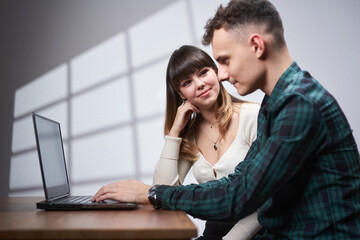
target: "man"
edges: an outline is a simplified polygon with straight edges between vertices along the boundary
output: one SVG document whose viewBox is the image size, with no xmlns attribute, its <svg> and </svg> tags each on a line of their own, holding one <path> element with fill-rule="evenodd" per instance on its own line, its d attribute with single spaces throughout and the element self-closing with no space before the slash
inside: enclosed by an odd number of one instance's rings
<svg viewBox="0 0 360 240">
<path fill-rule="evenodd" d="M 245 160 L 236 167 L 235 173 L 219 180 L 197 185 L 172 187 L 168 186 L 155 186 L 150 189 L 148 197 L 151 203 L 158 208 L 181 210 L 201 219 L 220 221 L 236 221 L 259 209 L 258 218 L 265 232 L 257 235 L 257 239 L 360 239 L 360 156 L 348 122 L 336 101 L 308 72 L 303 71 L 291 58 L 284 39 L 282 22 L 277 11 L 271 3 L 266 0 L 237 0 L 229 3 L 225 8 L 220 6 L 215 16 L 207 22 L 203 43 L 212 45 L 214 57 L 219 63 L 219 80 L 232 83 L 240 95 L 246 95 L 260 89 L 265 93 L 258 119 L 258 136 L 249 151 Z M 131 199 L 125 193 L 117 197 L 111 195 L 108 187 L 99 191 L 94 199 L 102 200 L 100 196 L 112 197 L 121 200 L 133 200 L 144 203 L 148 202 L 145 194 L 133 195 Z M 134 189 L 144 192 L 149 188 L 132 180 L 126 183 Z"/>
</svg>

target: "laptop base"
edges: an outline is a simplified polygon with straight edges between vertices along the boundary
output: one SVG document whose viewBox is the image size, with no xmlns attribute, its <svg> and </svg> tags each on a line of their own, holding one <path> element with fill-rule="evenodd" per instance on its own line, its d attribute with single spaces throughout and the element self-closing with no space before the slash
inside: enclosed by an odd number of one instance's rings
<svg viewBox="0 0 360 240">
<path fill-rule="evenodd" d="M 69 204 L 64 204 L 60 202 L 54 201 L 49 201 L 45 200 L 36 203 L 36 207 L 43 210 L 50 211 L 63 211 L 84 210 L 132 210 L 137 208 L 139 206 L 135 203 L 129 203 L 105 200 L 105 201 L 97 203 L 95 202 L 83 203 L 75 204 L 77 203 Z"/>
</svg>

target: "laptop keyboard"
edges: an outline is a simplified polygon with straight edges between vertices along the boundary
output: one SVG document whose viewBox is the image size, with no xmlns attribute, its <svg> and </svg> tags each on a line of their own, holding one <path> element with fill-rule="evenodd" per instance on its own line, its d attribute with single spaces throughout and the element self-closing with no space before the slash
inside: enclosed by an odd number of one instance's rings
<svg viewBox="0 0 360 240">
<path fill-rule="evenodd" d="M 85 204 L 92 203 L 91 200 L 92 197 L 90 196 L 71 196 L 69 197 L 68 197 L 64 199 L 60 199 L 55 201 L 57 203 L 63 203 L 68 204 L 66 203 L 81 204 Z"/>
</svg>

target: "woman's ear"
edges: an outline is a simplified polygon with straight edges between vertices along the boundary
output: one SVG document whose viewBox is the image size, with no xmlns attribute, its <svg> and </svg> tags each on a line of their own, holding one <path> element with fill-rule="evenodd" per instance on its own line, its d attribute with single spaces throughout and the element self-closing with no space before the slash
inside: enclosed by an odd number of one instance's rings
<svg viewBox="0 0 360 240">
<path fill-rule="evenodd" d="M 178 93 L 180 97 L 184 100 L 186 100 L 186 99 L 183 94 L 179 91 L 176 93 Z"/>
<path fill-rule="evenodd" d="M 262 35 L 256 34 L 252 34 L 250 38 L 250 43 L 253 51 L 256 55 L 257 58 L 263 58 L 265 56 L 265 52 L 266 48 L 264 40 L 261 36 Z"/>
</svg>

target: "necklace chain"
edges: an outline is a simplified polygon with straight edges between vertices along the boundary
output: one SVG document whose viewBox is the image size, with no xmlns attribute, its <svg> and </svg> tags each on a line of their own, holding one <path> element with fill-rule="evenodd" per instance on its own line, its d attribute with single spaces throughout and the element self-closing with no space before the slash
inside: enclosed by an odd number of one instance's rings
<svg viewBox="0 0 360 240">
<path fill-rule="evenodd" d="M 217 139 L 215 142 L 211 139 L 211 138 L 207 130 L 206 132 L 209 139 L 214 145 L 213 144 L 213 148 L 216 152 L 217 148 L 217 146 L 216 145 L 220 137 L 220 132 Z M 212 128 L 212 126 L 209 127 Z"/>
</svg>

